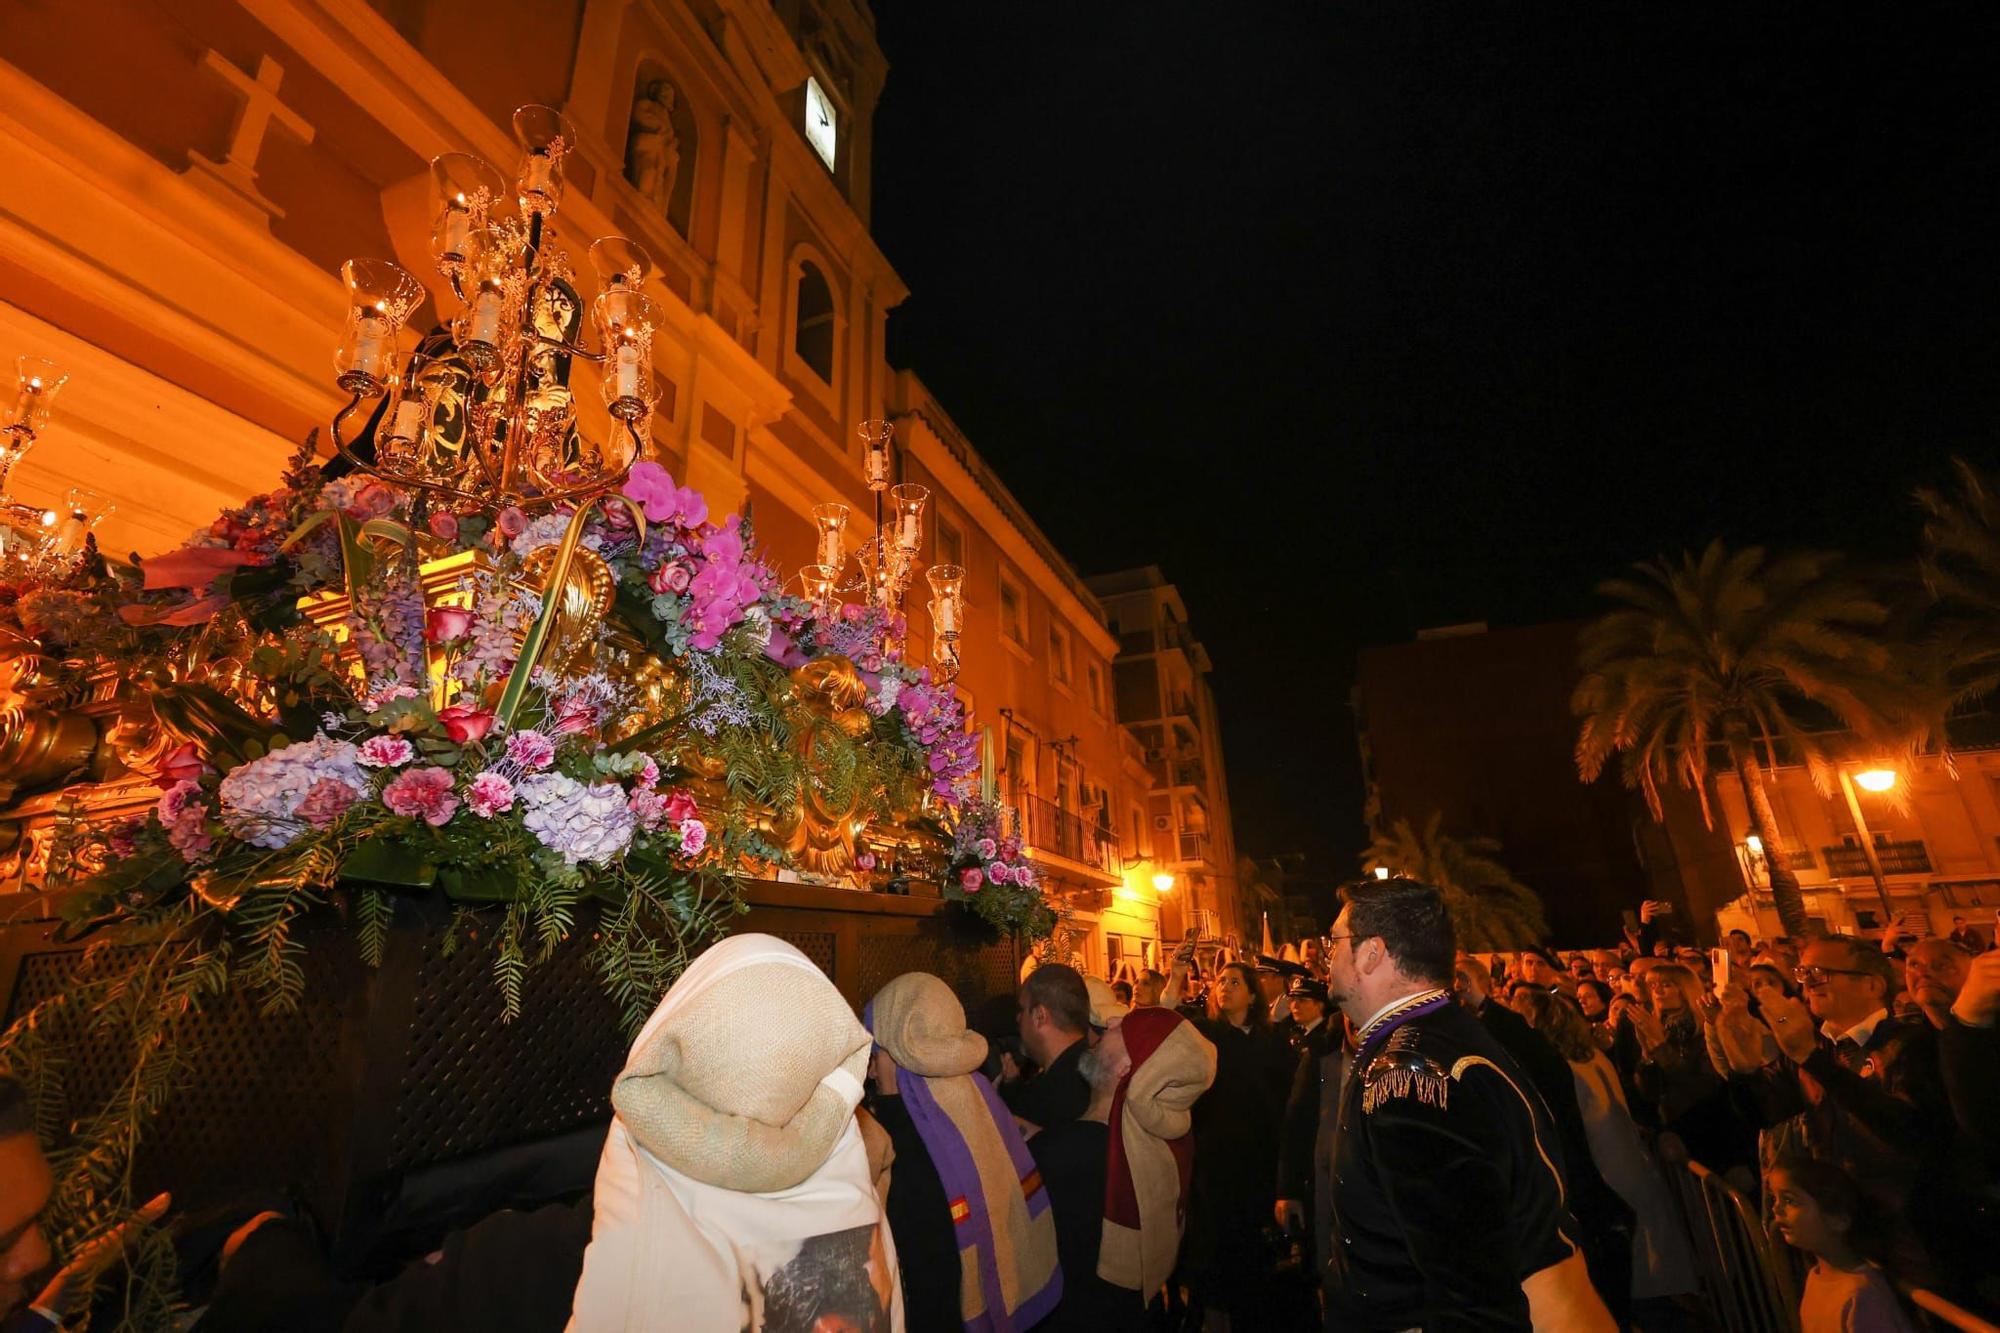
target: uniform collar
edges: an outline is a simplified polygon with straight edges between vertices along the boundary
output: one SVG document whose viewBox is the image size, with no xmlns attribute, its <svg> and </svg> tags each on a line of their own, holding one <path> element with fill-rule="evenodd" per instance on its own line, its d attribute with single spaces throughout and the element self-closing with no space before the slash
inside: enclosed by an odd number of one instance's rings
<svg viewBox="0 0 2000 1333">
<path fill-rule="evenodd" d="M 1433 988 L 1400 997 L 1389 1002 L 1376 1011 L 1358 1031 L 1358 1039 L 1364 1046 L 1385 1027 L 1391 1025 L 1398 1016 L 1417 1009 L 1442 997 L 1449 1000 L 1450 992 L 1442 988 Z"/>
</svg>

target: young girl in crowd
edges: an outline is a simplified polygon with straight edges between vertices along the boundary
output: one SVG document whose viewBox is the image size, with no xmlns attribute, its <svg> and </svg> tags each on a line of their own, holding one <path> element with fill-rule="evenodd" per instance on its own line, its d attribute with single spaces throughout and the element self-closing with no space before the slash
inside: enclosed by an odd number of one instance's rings
<svg viewBox="0 0 2000 1333">
<path fill-rule="evenodd" d="M 1873 1241 L 1872 1215 L 1854 1183 L 1838 1166 L 1807 1157 L 1786 1157 L 1769 1175 L 1777 1232 L 1786 1241 L 1816 1258 L 1807 1278 L 1800 1308 L 1801 1333 L 1915 1333 L 1885 1273 L 1870 1257 Z"/>
</svg>

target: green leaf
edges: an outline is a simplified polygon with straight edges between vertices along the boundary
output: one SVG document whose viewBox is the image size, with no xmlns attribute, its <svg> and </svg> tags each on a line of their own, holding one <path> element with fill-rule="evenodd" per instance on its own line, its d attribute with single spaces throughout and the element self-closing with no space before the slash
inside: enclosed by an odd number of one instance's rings
<svg viewBox="0 0 2000 1333">
<path fill-rule="evenodd" d="M 508 866 L 496 866 L 465 868 L 450 866 L 439 871 L 438 882 L 448 898 L 456 902 L 514 902 L 522 897 L 522 886 L 515 870 Z"/>
<path fill-rule="evenodd" d="M 438 881 L 439 867 L 419 853 L 392 841 L 377 838 L 361 842 L 342 862 L 339 873 L 344 879 L 409 888 L 430 888 Z"/>
</svg>

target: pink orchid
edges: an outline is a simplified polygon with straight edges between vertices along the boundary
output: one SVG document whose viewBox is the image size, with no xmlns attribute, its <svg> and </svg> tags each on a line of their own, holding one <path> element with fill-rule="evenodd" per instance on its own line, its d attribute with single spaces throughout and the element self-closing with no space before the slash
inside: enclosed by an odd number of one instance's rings
<svg viewBox="0 0 2000 1333">
<path fill-rule="evenodd" d="M 667 470 L 656 462 L 643 461 L 634 465 L 627 477 L 623 494 L 641 505 L 649 522 L 689 529 L 699 527 L 708 517 L 706 499 L 692 488 L 678 487 Z"/>
<path fill-rule="evenodd" d="M 435 827 L 444 825 L 456 811 L 460 803 L 453 791 L 453 776 L 449 770 L 437 766 L 406 770 L 386 786 L 382 793 L 383 804 L 397 815 L 418 818 Z"/>
<path fill-rule="evenodd" d="M 130 626 L 167 625 L 184 627 L 205 623 L 233 602 L 227 595 L 218 594 L 201 598 L 191 603 L 175 607 L 126 604 L 119 608 L 120 618 Z"/>
</svg>

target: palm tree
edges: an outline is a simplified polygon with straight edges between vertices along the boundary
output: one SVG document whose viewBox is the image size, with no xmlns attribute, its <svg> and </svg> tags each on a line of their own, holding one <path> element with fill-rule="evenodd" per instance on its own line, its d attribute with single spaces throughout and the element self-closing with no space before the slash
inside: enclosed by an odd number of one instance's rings
<svg viewBox="0 0 2000 1333">
<path fill-rule="evenodd" d="M 1625 783 L 1642 791 L 1656 821 L 1662 818 L 1660 786 L 1670 778 L 1697 791 L 1705 822 L 1713 823 L 1707 792 L 1718 744 L 1740 782 L 1754 830 L 1762 842 L 1777 911 L 1788 934 L 1808 931 L 1802 898 L 1767 795 L 1765 769 L 1776 764 L 1779 745 L 1826 791 L 1834 773 L 1828 733 L 1837 722 L 1873 745 L 1905 749 L 1936 731 L 1943 712 L 1942 693 L 1931 687 L 1916 655 L 1883 633 L 1890 610 L 1857 582 L 1833 575 L 1837 558 L 1822 553 L 1768 557 L 1760 547 L 1730 551 L 1717 539 L 1699 556 L 1639 563 L 1636 576 L 1600 584 L 1601 593 L 1623 604 L 1595 621 L 1582 635 L 1581 676 L 1571 706 L 1581 723 L 1575 758 L 1583 781 L 1594 781 L 1614 754 L 1622 754 Z"/>
<path fill-rule="evenodd" d="M 1363 857 L 1363 870 L 1372 873 L 1378 866 L 1442 889 L 1460 948 L 1477 951 L 1513 950 L 1538 943 L 1548 932 L 1541 903 L 1534 891 L 1519 882 L 1497 858 L 1502 846 L 1494 839 L 1482 837 L 1457 837 L 1442 831 L 1442 812 L 1432 812 L 1420 832 L 1406 819 L 1398 819 L 1387 833 L 1377 835 Z"/>
<path fill-rule="evenodd" d="M 1987 697 L 2000 682 L 2000 493 L 1986 474 L 1963 458 L 1952 460 L 1958 484 L 1955 495 L 1925 486 L 1914 496 L 1924 515 L 1923 552 L 1919 566 L 1925 585 L 1940 611 L 1934 624 L 1943 658 L 1949 663 L 1948 678 L 1955 700 L 1970 701 Z"/>
</svg>

